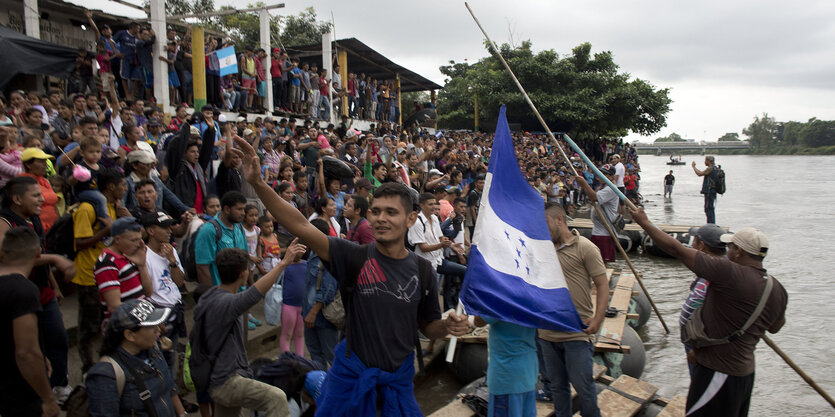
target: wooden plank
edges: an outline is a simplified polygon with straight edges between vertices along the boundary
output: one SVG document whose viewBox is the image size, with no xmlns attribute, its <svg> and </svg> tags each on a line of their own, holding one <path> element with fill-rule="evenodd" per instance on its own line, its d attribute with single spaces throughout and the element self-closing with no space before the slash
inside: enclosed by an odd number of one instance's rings
<svg viewBox="0 0 835 417">
<path fill-rule="evenodd" d="M 658 391 L 657 387 L 647 382 L 636 379 L 627 375 L 622 375 L 609 386 L 611 387 L 638 398 L 645 402 L 650 400 L 654 394 Z"/>
<path fill-rule="evenodd" d="M 536 401 L 536 417 L 549 417 L 554 416 L 554 408 L 553 403 L 549 402 L 544 402 Z"/>
<path fill-rule="evenodd" d="M 455 400 L 446 406 L 435 412 L 428 417 L 472 417 L 476 414 L 472 410 L 459 399 L 455 399 Z"/>
<path fill-rule="evenodd" d="M 608 317 L 604 319 L 598 334 L 598 339 L 595 345 L 595 349 L 599 351 L 619 351 L 624 350 L 621 341 L 624 327 L 626 326 L 626 317 L 625 313 L 620 313 L 613 317 Z M 634 275 L 623 271 L 620 275 L 617 286 L 608 306 L 616 309 L 621 312 L 627 312 L 632 294 L 632 290 L 635 279 Z"/>
<path fill-rule="evenodd" d="M 598 404 L 601 417 L 633 417 L 641 408 L 641 404 L 638 403 L 609 390 L 603 390 L 598 396 Z M 580 416 L 579 412 L 574 415 L 576 416 Z"/>
<path fill-rule="evenodd" d="M 697 225 L 685 225 L 663 224 L 656 224 L 658 228 L 666 233 L 688 233 L 691 227 L 695 226 Z M 591 220 L 587 218 L 575 218 L 567 222 L 568 228 L 576 228 L 580 229 L 585 228 L 592 228 L 593 225 Z M 624 229 L 626 231 L 643 231 L 637 224 L 633 222 L 634 223 L 626 223 Z M 729 227 L 722 227 L 727 231 Z"/>
<path fill-rule="evenodd" d="M 686 409 L 686 396 L 682 395 L 676 395 L 660 413 L 655 417 L 684 417 Z"/>
</svg>

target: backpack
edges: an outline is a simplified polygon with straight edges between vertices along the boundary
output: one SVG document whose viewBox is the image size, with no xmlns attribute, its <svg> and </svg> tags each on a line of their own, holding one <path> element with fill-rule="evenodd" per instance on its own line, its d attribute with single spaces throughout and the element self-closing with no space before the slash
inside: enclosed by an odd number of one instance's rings
<svg viewBox="0 0 835 417">
<path fill-rule="evenodd" d="M 186 350 L 183 374 L 184 383 L 187 388 L 195 392 L 208 392 L 211 377 L 217 356 L 233 332 L 231 327 L 227 332 L 223 342 L 217 347 L 213 353 L 209 353 L 206 349 L 205 342 L 205 328 L 206 324 L 205 315 L 209 308 L 203 309 L 201 316 L 195 313 L 193 329 L 189 335 L 189 339 Z"/>
<path fill-rule="evenodd" d="M 89 417 L 89 400 L 85 384 L 83 383 L 75 387 L 67 399 L 64 405 L 67 417 Z M 117 391 L 120 398 L 122 396 L 126 381 L 125 373 L 121 366 L 114 359 L 109 356 L 101 356 L 100 362 L 109 362 L 113 367 L 117 386 Z"/>
<path fill-rule="evenodd" d="M 194 233 L 187 239 L 184 242 L 181 253 L 181 262 L 187 278 L 191 281 L 197 281 L 197 268 L 195 250 L 195 243 L 199 230 L 198 228 L 198 232 Z M 222 237 L 222 230 L 218 220 L 213 218 L 206 223 L 211 224 L 215 227 L 215 243 L 219 242 Z M 51 228 L 49 232 L 53 232 Z"/>
<path fill-rule="evenodd" d="M 408 234 L 408 229 L 407 232 L 404 238 L 406 248 L 413 252 L 415 251 L 416 247 L 417 246 L 413 244 L 409 241 Z M 418 217 L 418 222 L 419 220 L 422 225 L 424 234 L 426 231 L 426 224 L 423 219 L 419 216 Z"/>
<path fill-rule="evenodd" d="M 332 302 L 326 305 L 322 310 L 323 316 L 339 330 L 343 330 L 344 328 L 346 316 L 341 294 L 337 291 Z M 322 279 L 324 270 L 324 266 L 320 261 L 316 289 L 318 291 L 322 284 Z"/>
<path fill-rule="evenodd" d="M 62 255 L 71 260 L 75 259 L 76 253 L 74 231 L 74 226 L 73 215 L 80 205 L 77 203 L 69 207 L 67 213 L 63 215 L 54 223 L 45 236 L 45 245 L 46 253 Z"/>
<path fill-rule="evenodd" d="M 715 169 L 716 171 L 714 179 L 713 177 L 714 187 L 715 191 L 719 194 L 724 194 L 726 190 L 725 172 L 721 168 L 718 164 Z"/>
</svg>

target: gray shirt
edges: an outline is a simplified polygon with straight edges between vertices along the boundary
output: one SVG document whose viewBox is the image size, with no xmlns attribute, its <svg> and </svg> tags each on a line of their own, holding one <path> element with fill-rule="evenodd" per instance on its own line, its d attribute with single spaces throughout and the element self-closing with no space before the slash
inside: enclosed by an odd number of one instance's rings
<svg viewBox="0 0 835 417">
<path fill-rule="evenodd" d="M 596 192 L 597 199 L 602 211 L 610 221 L 614 220 L 617 215 L 619 197 L 609 186 L 605 186 Z M 593 222 L 592 236 L 610 236 L 604 224 L 602 223 L 603 219 L 598 218 L 596 210 L 591 210 L 591 218 Z"/>
<path fill-rule="evenodd" d="M 249 366 L 244 340 L 243 321 L 243 315 L 264 297 L 255 287 L 251 287 L 245 291 L 235 294 L 230 293 L 218 287 L 212 287 L 200 299 L 195 309 L 195 318 L 205 315 L 203 319 L 205 324 L 205 347 L 207 352 L 212 353 L 219 350 L 212 372 L 210 380 L 210 389 L 218 388 L 232 376 L 238 374 L 244 377 L 252 378 L 253 374 Z"/>
</svg>

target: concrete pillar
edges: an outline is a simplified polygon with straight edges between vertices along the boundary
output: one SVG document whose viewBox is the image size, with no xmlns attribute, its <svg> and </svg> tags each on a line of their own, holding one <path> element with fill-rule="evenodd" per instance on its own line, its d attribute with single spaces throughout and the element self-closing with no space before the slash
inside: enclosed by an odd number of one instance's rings
<svg viewBox="0 0 835 417">
<path fill-rule="evenodd" d="M 171 115 L 173 112 L 170 102 L 168 76 L 168 63 L 159 59 L 159 57 L 167 57 L 166 19 L 165 12 L 165 0 L 150 0 L 150 20 L 151 26 L 156 35 L 156 40 L 153 46 L 153 62 L 152 67 L 154 84 L 153 91 L 156 102 L 160 105 L 162 112 Z"/>
<path fill-rule="evenodd" d="M 323 61 L 322 69 L 326 70 L 328 79 L 333 79 L 332 56 L 332 47 L 331 40 L 332 34 L 329 32 L 322 35 L 322 63 Z M 336 116 L 333 111 L 332 102 L 333 104 L 332 84 L 328 89 L 328 102 L 332 104 L 329 113 L 329 122 L 335 124 Z"/>
<path fill-rule="evenodd" d="M 340 67 L 341 87 L 343 91 L 347 92 L 347 82 L 348 78 L 347 61 L 347 51 L 341 49 L 338 53 L 338 63 Z M 347 96 L 343 96 L 341 100 L 342 100 L 342 110 L 341 115 L 348 115 L 348 100 Z"/>
<path fill-rule="evenodd" d="M 195 111 L 199 111 L 207 102 L 206 88 L 205 47 L 205 37 L 203 27 L 199 26 L 192 26 L 192 63 L 193 85 L 193 98 Z"/>
<path fill-rule="evenodd" d="M 399 110 L 398 121 L 398 125 L 402 126 L 402 118 L 403 112 L 402 105 L 402 101 L 400 92 L 401 84 L 399 73 L 395 73 L 395 92 L 397 95 L 397 107 Z"/>
<path fill-rule="evenodd" d="M 40 14 L 37 0 L 24 0 L 23 4 L 24 6 L 24 14 L 25 34 L 36 39 L 41 39 L 39 27 L 40 19 Z"/>
<path fill-rule="evenodd" d="M 270 33 L 270 16 L 268 10 L 265 8 L 259 12 L 260 30 L 260 47 L 266 51 L 266 57 L 262 63 L 265 70 L 266 78 L 266 102 L 264 107 L 271 113 L 274 109 L 273 102 L 274 104 L 272 84 L 272 79 L 270 71 L 271 67 L 271 56 Z"/>
</svg>

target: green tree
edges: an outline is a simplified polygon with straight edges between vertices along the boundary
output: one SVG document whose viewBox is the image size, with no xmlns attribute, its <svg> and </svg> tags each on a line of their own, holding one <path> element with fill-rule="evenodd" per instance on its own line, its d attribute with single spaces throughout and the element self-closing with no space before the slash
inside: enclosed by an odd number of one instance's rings
<svg viewBox="0 0 835 417">
<path fill-rule="evenodd" d="M 747 136 L 752 147 L 757 148 L 770 146 L 776 142 L 778 129 L 778 125 L 774 118 L 767 115 L 767 113 L 763 113 L 761 117 L 756 115 L 754 121 L 747 128 L 743 129 L 743 134 Z"/>
<path fill-rule="evenodd" d="M 639 79 L 630 79 L 630 74 L 619 72 L 610 51 L 591 54 L 591 44 L 585 43 L 574 48 L 571 54 L 561 58 L 554 50 L 545 50 L 534 54 L 530 40 L 515 48 L 505 44 L 500 47 L 501 52 L 552 130 L 566 132 L 577 138 L 617 137 L 626 135 L 630 131 L 645 135 L 655 133 L 666 125 L 666 118 L 671 102 L 668 89 L 657 89 L 649 82 Z M 446 77 L 444 88 L 439 92 L 439 123 L 441 127 L 456 128 L 473 126 L 474 95 L 478 94 L 480 120 L 495 120 L 501 104 L 506 104 L 511 121 L 519 122 L 524 129 L 541 129 L 540 124 L 498 59 L 491 55 L 473 64 L 452 62 L 439 68 Z"/>
<path fill-rule="evenodd" d="M 165 0 L 166 15 L 183 15 L 207 13 L 215 11 L 214 0 Z M 205 25 L 210 25 L 216 23 L 216 17 L 201 17 L 196 20 Z M 146 9 L 150 7 L 150 0 L 145 0 L 143 5 Z"/>
<path fill-rule="evenodd" d="M 418 102 L 423 109 L 425 103 L 430 101 L 430 96 L 428 92 L 424 91 L 416 91 L 412 92 L 402 92 L 401 99 L 402 106 L 401 108 L 402 118 L 404 122 L 415 113 L 414 102 Z"/>
<path fill-rule="evenodd" d="M 825 121 L 812 118 L 803 127 L 798 134 L 799 143 L 805 146 L 814 148 L 815 147 L 830 146 L 835 145 L 835 121 Z"/>
<path fill-rule="evenodd" d="M 674 132 L 669 135 L 669 136 L 657 138 L 654 142 L 684 142 L 685 140 L 678 134 Z"/>
<path fill-rule="evenodd" d="M 260 44 L 260 18 L 258 12 L 242 12 L 218 16 L 220 29 L 231 37 L 238 51 L 242 51 L 245 46 L 251 46 L 257 49 Z M 270 34 L 278 33 L 279 29 L 279 17 L 270 15 Z M 247 4 L 245 8 L 252 8 L 264 6 L 265 2 L 259 2 L 252 4 Z M 274 46 L 278 44 L 274 35 L 269 43 Z M 220 10 L 228 10 L 236 8 L 231 6 L 223 6 Z"/>
<path fill-rule="evenodd" d="M 719 138 L 718 139 L 719 142 L 734 141 L 740 141 L 739 136 L 739 134 L 735 132 L 730 132 L 725 134 Z"/>
<path fill-rule="evenodd" d="M 308 7 L 297 15 L 290 15 L 282 18 L 281 24 L 283 27 L 281 34 L 281 41 L 285 47 L 302 46 L 321 43 L 323 34 L 331 30 L 331 23 L 317 20 L 317 13 L 313 7 Z"/>
</svg>

